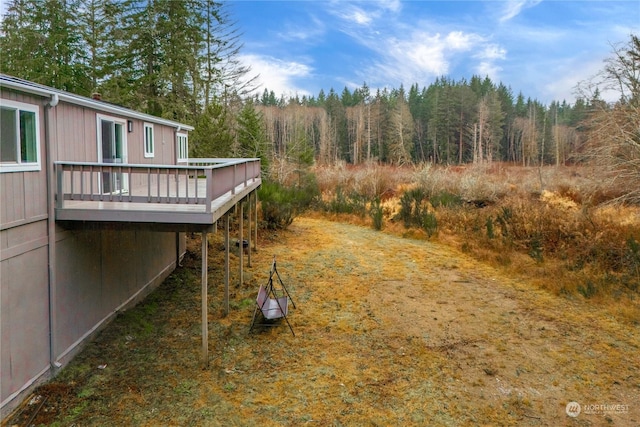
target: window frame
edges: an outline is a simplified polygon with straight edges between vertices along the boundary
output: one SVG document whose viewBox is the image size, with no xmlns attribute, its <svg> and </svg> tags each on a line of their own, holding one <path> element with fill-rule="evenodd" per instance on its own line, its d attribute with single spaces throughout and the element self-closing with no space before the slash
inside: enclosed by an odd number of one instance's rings
<svg viewBox="0 0 640 427">
<path fill-rule="evenodd" d="M 36 104 L 32 104 L 4 99 L 0 99 L 0 107 L 4 108 L 11 109 L 17 112 L 16 117 L 16 131 L 17 139 L 15 142 L 17 150 L 17 158 L 16 162 L 4 162 L 0 161 L 0 173 L 11 172 L 19 172 L 42 171 L 41 142 L 40 115 L 40 106 Z M 20 112 L 29 112 L 34 113 L 35 129 L 35 150 L 36 162 L 23 162 L 22 159 L 20 135 Z"/>
<path fill-rule="evenodd" d="M 155 134 L 154 125 L 151 123 L 145 122 L 143 126 L 143 144 L 144 158 L 155 158 Z M 148 135 L 147 130 L 150 129 L 150 140 L 148 139 Z"/>
<path fill-rule="evenodd" d="M 176 157 L 177 163 L 187 163 L 189 159 L 188 144 L 188 134 L 183 132 L 176 132 Z M 182 138 L 184 140 L 184 144 L 180 143 Z"/>
</svg>

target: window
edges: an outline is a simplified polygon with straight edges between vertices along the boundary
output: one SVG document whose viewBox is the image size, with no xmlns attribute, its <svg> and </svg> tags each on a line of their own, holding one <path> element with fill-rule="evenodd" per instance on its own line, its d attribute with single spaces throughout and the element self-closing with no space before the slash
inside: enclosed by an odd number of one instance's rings
<svg viewBox="0 0 640 427">
<path fill-rule="evenodd" d="M 127 121 L 124 119 L 96 114 L 97 126 L 97 136 L 98 162 L 103 163 L 108 163 L 127 164 Z M 128 183 L 128 174 L 122 172 L 117 170 L 113 171 L 108 169 L 102 173 L 101 187 L 103 193 L 121 194 L 127 192 L 129 188 Z"/>
<path fill-rule="evenodd" d="M 181 133 L 177 133 L 177 162 L 188 162 L 188 139 L 187 134 Z"/>
<path fill-rule="evenodd" d="M 39 106 L 6 100 L 2 100 L 0 107 L 0 172 L 33 171 L 41 170 L 40 157 Z"/>
<path fill-rule="evenodd" d="M 144 158 L 154 158 L 154 129 L 153 124 L 148 123 L 144 123 Z"/>
</svg>

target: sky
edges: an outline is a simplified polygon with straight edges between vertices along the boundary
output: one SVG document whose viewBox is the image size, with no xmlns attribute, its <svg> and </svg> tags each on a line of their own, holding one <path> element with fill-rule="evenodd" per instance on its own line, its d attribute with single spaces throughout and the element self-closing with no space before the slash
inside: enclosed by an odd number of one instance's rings
<svg viewBox="0 0 640 427">
<path fill-rule="evenodd" d="M 604 60 L 611 57 L 614 45 L 628 43 L 631 34 L 640 35 L 640 0 L 613 1 L 515 0 L 463 1 L 401 0 L 366 0 L 360 1 L 314 0 L 280 1 L 232 0 L 226 4 L 243 44 L 239 59 L 248 66 L 260 85 L 257 91 L 261 94 L 265 88 L 279 96 L 317 96 L 321 89 L 327 94 L 332 87 L 339 95 L 346 86 L 351 91 L 366 84 L 374 94 L 377 89 L 397 89 L 402 84 L 407 91 L 416 82 L 420 88 L 427 87 L 438 77 L 446 76 L 457 81 L 479 75 L 510 87 L 515 96 L 519 93 L 546 104 L 556 101 L 576 102 L 576 84 L 588 79 L 604 68 Z M 603 98 L 614 101 L 614 94 L 603 92 Z"/>
</svg>

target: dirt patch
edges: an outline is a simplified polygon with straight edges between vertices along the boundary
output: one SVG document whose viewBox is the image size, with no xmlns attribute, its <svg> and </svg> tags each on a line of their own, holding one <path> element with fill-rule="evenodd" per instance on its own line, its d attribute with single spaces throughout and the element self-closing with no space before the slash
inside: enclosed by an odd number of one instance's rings
<svg viewBox="0 0 640 427">
<path fill-rule="evenodd" d="M 45 424 L 72 425 L 383 425 L 640 425 L 640 391 L 639 328 L 616 322 L 610 315 L 577 299 L 558 298 L 520 280 L 514 280 L 452 249 L 427 241 L 411 240 L 365 228 L 313 218 L 299 218 L 273 241 L 261 241 L 259 251 L 252 254 L 252 266 L 245 268 L 245 284 L 238 285 L 237 258 L 232 257 L 231 314 L 223 318 L 223 255 L 220 235 L 211 236 L 210 265 L 210 365 L 203 370 L 200 363 L 199 261 L 197 236 L 191 243 L 194 250 L 178 271 L 140 306 L 115 320 L 52 384 L 74 386 L 61 402 L 42 408 L 56 417 Z M 249 331 L 258 285 L 266 283 L 273 255 L 278 259 L 278 270 L 297 306 L 289 316 L 296 334 L 295 338 L 286 325 Z M 568 417 L 565 408 L 573 400 L 584 408 L 579 417 Z"/>
</svg>

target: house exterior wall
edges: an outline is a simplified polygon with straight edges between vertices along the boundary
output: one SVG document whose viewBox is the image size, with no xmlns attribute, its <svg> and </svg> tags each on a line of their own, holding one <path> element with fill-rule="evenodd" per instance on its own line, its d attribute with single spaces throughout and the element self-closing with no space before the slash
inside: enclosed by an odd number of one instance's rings
<svg viewBox="0 0 640 427">
<path fill-rule="evenodd" d="M 0 98 L 39 106 L 40 171 L 0 172 L 0 418 L 4 418 L 36 384 L 51 377 L 53 363 L 66 364 L 98 330 L 109 322 L 118 312 L 136 303 L 163 281 L 175 268 L 179 254 L 183 254 L 186 248 L 184 233 L 141 230 L 80 229 L 66 230 L 59 225 L 51 226 L 48 213 L 53 200 L 48 200 L 48 188 L 55 176 L 47 176 L 47 164 L 57 160 L 94 162 L 98 160 L 97 121 L 98 110 L 63 102 L 52 108 L 44 108 L 51 98 L 8 90 L 3 87 L 0 91 Z M 144 158 L 143 120 L 133 119 L 133 132 L 126 132 L 128 159 L 129 163 L 175 164 L 175 128 L 154 123 L 155 143 L 155 157 Z M 50 148 L 46 150 L 48 133 Z M 54 281 L 50 281 L 50 267 Z M 52 160 L 46 157 L 49 150 Z"/>
<path fill-rule="evenodd" d="M 76 353 L 79 344 L 93 332 L 94 328 L 107 322 L 119 311 L 137 302 L 166 278 L 175 267 L 176 261 L 176 233 L 139 230 L 74 230 L 59 233 L 57 243 L 56 295 L 55 310 L 59 317 L 56 323 L 54 350 L 56 360 L 65 363 Z"/>
<path fill-rule="evenodd" d="M 39 106 L 40 130 L 39 128 L 40 138 L 41 167 L 40 171 L 5 173 L 0 173 L 0 190 L 3 196 L 0 205 L 0 230 L 33 221 L 46 220 L 47 216 L 47 188 L 45 142 L 44 125 L 44 101 L 42 97 L 11 92 L 1 89 L 0 94 L 1 98 L 22 103 Z M 11 197 L 3 197 L 6 195 Z"/>
</svg>

